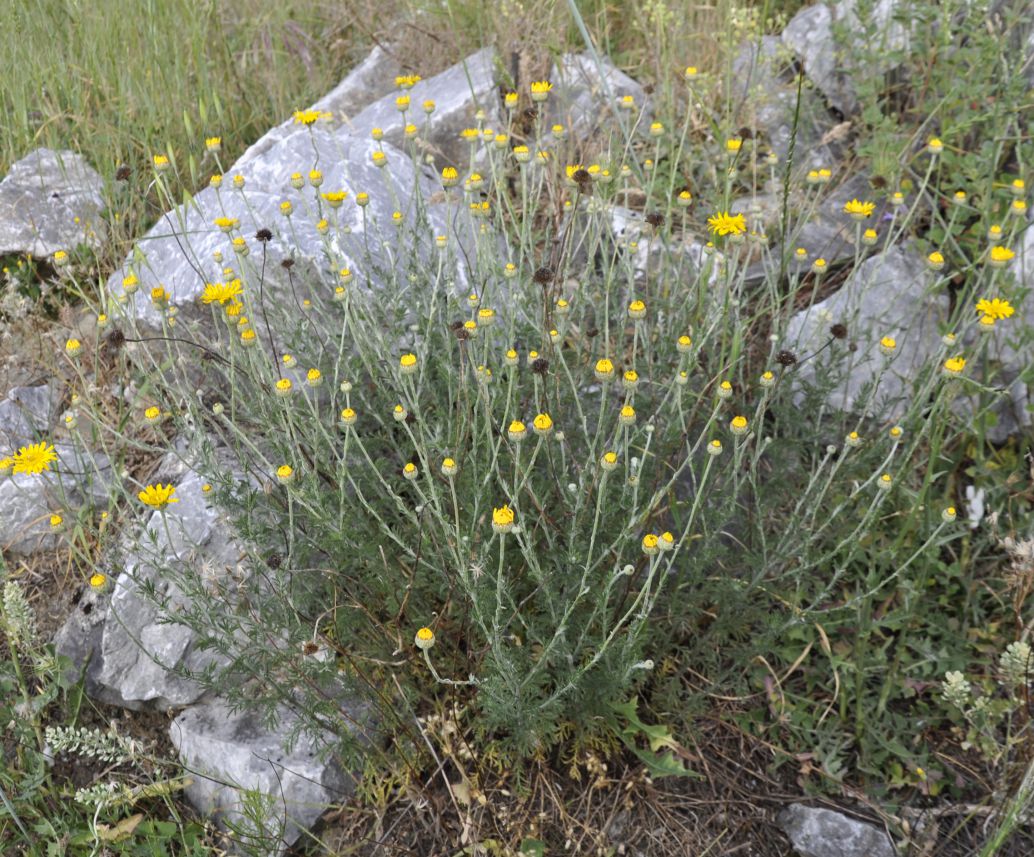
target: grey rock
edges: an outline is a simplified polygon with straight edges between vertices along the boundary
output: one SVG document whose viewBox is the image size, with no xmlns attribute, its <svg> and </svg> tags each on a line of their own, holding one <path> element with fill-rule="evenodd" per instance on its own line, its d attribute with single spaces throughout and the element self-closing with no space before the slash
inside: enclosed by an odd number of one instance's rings
<svg viewBox="0 0 1034 857">
<path fill-rule="evenodd" d="M 179 309 L 185 318 L 209 320 L 210 310 L 197 302 L 206 282 L 223 281 L 222 269 L 226 263 L 244 270 L 246 282 L 256 284 L 262 278 L 271 322 L 276 322 L 275 308 L 288 309 L 304 298 L 312 298 L 316 313 L 328 307 L 339 267 L 349 267 L 359 287 L 375 286 L 385 274 L 376 266 L 391 264 L 398 228 L 391 221 L 396 208 L 406 217 L 403 229 L 417 229 L 419 207 L 440 188 L 430 179 L 417 173 L 408 156 L 391 146 L 334 132 L 315 124 L 304 134 L 294 134 L 273 144 L 262 156 L 250 160 L 241 170 L 231 169 L 221 189 L 205 188 L 188 203 L 166 213 L 139 243 L 139 248 L 109 280 L 107 287 L 116 300 L 123 295 L 122 280 L 132 270 L 139 277 L 139 291 L 121 305 L 130 317 L 147 327 L 160 329 L 163 317 L 147 298 L 152 287 L 161 283 L 169 294 L 169 303 Z M 292 172 L 306 173 L 318 163 L 325 179 L 320 191 L 347 190 L 351 197 L 336 213 L 339 225 L 352 230 L 326 245 L 314 226 L 314 188 L 293 189 L 289 183 Z M 431 229 L 420 229 L 413 243 L 430 255 L 432 235 L 446 232 L 444 203 L 424 205 Z M 239 234 L 247 240 L 251 255 L 236 259 L 228 237 L 213 224 L 220 215 L 239 218 Z M 263 246 L 254 237 L 258 229 L 269 228 L 275 237 L 267 245 L 263 276 Z M 392 168 L 379 170 L 370 159 L 378 148 L 386 152 Z M 297 265 L 292 271 L 293 291 L 279 262 L 289 258 Z M 353 203 L 356 192 L 368 192 L 371 202 L 364 210 Z M 246 178 L 244 190 L 232 189 L 229 176 L 238 172 Z M 289 220 L 281 214 L 280 203 L 291 200 L 297 212 Z M 217 249 L 225 256 L 223 265 L 213 261 Z"/>
<path fill-rule="evenodd" d="M 0 255 L 14 253 L 46 258 L 59 250 L 69 251 L 82 244 L 96 248 L 102 244 L 105 234 L 101 213 L 103 206 L 103 179 L 78 153 L 41 148 L 36 150 L 12 165 L 10 172 L 0 183 Z"/>
<path fill-rule="evenodd" d="M 235 712 L 218 700 L 191 707 L 177 717 L 170 727 L 170 736 L 181 761 L 193 781 L 186 793 L 189 800 L 202 814 L 213 815 L 224 828 L 228 820 L 244 827 L 244 833 L 238 844 L 259 846 L 259 852 L 278 856 L 308 829 L 332 803 L 343 801 L 354 791 L 354 780 L 331 759 L 324 758 L 336 741 L 329 731 L 315 737 L 304 732 L 290 752 L 285 750 L 298 716 L 284 707 L 279 708 L 276 729 L 266 728 L 255 713 Z M 242 789 L 257 790 L 270 802 L 264 829 L 255 831 L 242 812 Z"/>
<path fill-rule="evenodd" d="M 642 111 L 641 128 L 649 125 L 650 103 L 643 87 L 633 79 L 619 70 L 606 57 L 600 57 L 599 65 L 589 52 L 578 54 L 565 54 L 553 67 L 550 78 L 553 85 L 547 104 L 549 124 L 563 124 L 569 133 L 581 138 L 591 137 L 606 126 L 626 124 L 631 129 L 634 118 Z M 637 111 L 629 118 L 623 118 L 617 103 L 628 94 L 634 98 Z"/>
<path fill-rule="evenodd" d="M 53 445 L 59 460 L 51 465 L 51 470 L 36 475 L 21 473 L 0 480 L 0 550 L 23 555 L 54 547 L 62 536 L 51 531 L 49 520 L 51 515 L 60 512 L 67 520 L 81 504 L 107 500 L 112 478 L 111 465 L 106 456 L 61 443 Z"/>
<path fill-rule="evenodd" d="M 797 126 L 793 152 L 795 172 L 831 166 L 839 159 L 833 147 L 823 141 L 836 124 L 822 97 L 810 86 L 802 87 L 800 109 L 798 114 L 796 76 L 793 70 L 793 54 L 777 36 L 762 36 L 759 41 L 744 43 L 733 63 L 733 78 L 739 91 L 737 111 L 741 123 L 752 130 L 779 157 L 781 164 L 789 155 L 791 142 L 794 136 L 795 116 Z"/>
<path fill-rule="evenodd" d="M 13 387 L 0 402 L 0 456 L 9 454 L 22 446 L 35 442 L 39 434 L 46 431 L 49 427 L 54 403 L 54 394 L 49 384 L 30 387 Z"/>
<path fill-rule="evenodd" d="M 885 200 L 874 201 L 867 175 L 855 174 L 834 189 L 817 203 L 811 216 L 803 223 L 791 222 L 791 233 L 787 238 L 783 251 L 788 257 L 787 271 L 801 273 L 807 271 L 815 258 L 824 258 L 830 268 L 854 258 L 859 224 L 844 212 L 844 205 L 854 199 L 877 202 L 873 215 L 861 224 L 862 229 L 873 227 L 879 232 L 888 227 L 880 227 L 889 206 Z M 731 207 L 732 212 L 745 214 L 752 228 L 770 229 L 769 241 L 779 237 L 772 232 L 777 229 L 782 215 L 782 193 L 768 192 L 734 201 Z M 762 281 L 772 265 L 779 262 L 766 261 L 753 263 L 749 268 L 746 277 L 749 284 Z M 808 251 L 807 260 L 802 263 L 795 258 L 794 249 L 801 247 Z M 789 210 L 800 210 L 804 205 L 790 198 Z"/>
<path fill-rule="evenodd" d="M 793 375 L 800 400 L 803 387 L 815 385 L 821 377 L 827 406 L 835 409 L 889 417 L 905 409 L 920 367 L 939 357 L 942 351 L 940 325 L 948 319 L 949 305 L 947 295 L 930 293 L 931 277 L 920 254 L 895 246 L 862 262 L 836 293 L 791 318 L 784 338 L 785 346 L 803 356 L 818 352 L 813 359 L 800 362 Z M 837 341 L 824 349 L 830 338 L 829 327 L 836 322 L 847 325 L 848 341 Z M 883 336 L 893 337 L 898 345 L 893 355 L 884 355 L 877 345 Z M 848 344 L 858 346 L 856 351 L 849 350 Z"/>
<path fill-rule="evenodd" d="M 419 82 L 409 90 L 410 104 L 406 119 L 419 128 L 420 143 L 439 167 L 451 165 L 462 171 L 470 161 L 470 144 L 459 136 L 465 128 L 482 127 L 501 131 L 503 123 L 495 77 L 495 51 L 491 48 L 484 48 L 437 75 Z M 384 139 L 396 146 L 405 149 L 410 145 L 403 137 L 404 121 L 396 106 L 396 93 L 392 92 L 373 103 L 344 123 L 343 129 L 362 138 L 368 138 L 375 127 L 384 131 Z M 427 100 L 434 100 L 436 108 L 428 118 L 421 105 Z"/>
<path fill-rule="evenodd" d="M 214 589 L 233 589 L 233 575 L 237 573 L 240 550 L 228 527 L 201 489 L 205 479 L 196 472 L 188 469 L 175 485 L 178 503 L 168 506 L 164 512 L 154 512 L 140 531 L 128 535 L 121 547 L 121 562 L 111 562 L 110 576 L 115 578 L 103 630 L 96 650 L 84 653 L 79 665 L 84 665 L 87 655 L 99 661 L 91 674 L 99 698 L 135 710 L 184 706 L 203 698 L 206 689 L 190 675 L 226 663 L 220 654 L 200 647 L 197 633 L 185 623 L 175 622 L 175 613 L 191 607 L 191 597 L 175 580 L 181 575 L 194 581 L 199 577 Z"/>
<path fill-rule="evenodd" d="M 859 13 L 857 0 L 837 0 L 806 7 L 796 14 L 782 33 L 782 41 L 799 55 L 808 76 L 827 99 L 830 105 L 845 115 L 855 114 L 860 107 L 854 83 L 863 77 L 884 74 L 895 65 L 894 53 L 906 50 L 910 42 L 910 31 L 900 20 L 906 0 L 879 0 L 867 5 L 869 17 L 863 20 Z"/>
<path fill-rule="evenodd" d="M 886 832 L 872 824 L 862 822 L 841 813 L 828 809 L 811 807 L 801 804 L 792 804 L 780 813 L 777 819 L 779 825 L 790 839 L 796 852 L 802 857 L 896 857 L 897 852 Z"/>
<path fill-rule="evenodd" d="M 334 89 L 311 105 L 309 109 L 328 112 L 332 115 L 325 127 L 336 129 L 347 123 L 351 117 L 376 100 L 385 96 L 394 90 L 394 78 L 403 71 L 396 59 L 380 46 L 375 46 L 371 53 L 342 80 Z M 265 155 L 275 144 L 293 135 L 307 133 L 305 126 L 298 124 L 291 118 L 270 131 L 245 151 L 234 167 L 236 171 L 241 171 L 250 163 Z"/>
<path fill-rule="evenodd" d="M 607 207 L 607 214 L 610 220 L 610 231 L 615 247 L 602 249 L 603 253 L 613 253 L 614 249 L 621 253 L 629 254 L 636 285 L 644 285 L 649 277 L 663 269 L 668 272 L 667 285 L 670 289 L 675 283 L 683 284 L 691 289 L 696 288 L 702 274 L 706 274 L 708 287 L 713 287 L 718 282 L 720 255 L 712 261 L 705 254 L 705 248 L 702 243 L 694 241 L 666 241 L 652 231 L 641 213 L 621 206 L 613 205 Z"/>
</svg>

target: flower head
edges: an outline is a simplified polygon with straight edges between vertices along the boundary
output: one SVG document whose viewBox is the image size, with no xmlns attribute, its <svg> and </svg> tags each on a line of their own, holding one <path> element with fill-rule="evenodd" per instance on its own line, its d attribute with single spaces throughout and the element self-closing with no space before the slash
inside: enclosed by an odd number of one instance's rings
<svg viewBox="0 0 1034 857">
<path fill-rule="evenodd" d="M 611 360 L 604 358 L 597 361 L 595 368 L 595 375 L 597 380 L 604 381 L 610 380 L 614 375 L 614 366 Z"/>
<path fill-rule="evenodd" d="M 532 425 L 536 434 L 545 435 L 549 433 L 553 427 L 553 422 L 548 413 L 539 413 L 534 419 Z"/>
<path fill-rule="evenodd" d="M 740 235 L 746 231 L 746 225 L 744 215 L 740 214 L 732 215 L 726 212 L 720 212 L 709 217 L 707 222 L 712 233 L 721 236 L 730 235 Z"/>
<path fill-rule="evenodd" d="M 511 532 L 514 526 L 515 518 L 515 514 L 508 504 L 501 507 L 493 509 L 492 518 L 492 523 L 493 531 L 498 534 L 505 534 Z"/>
<path fill-rule="evenodd" d="M 876 203 L 863 203 L 853 199 L 851 202 L 844 205 L 844 213 L 849 215 L 856 220 L 863 220 L 867 217 L 873 217 L 873 212 L 876 208 Z"/>
<path fill-rule="evenodd" d="M 414 643 L 418 648 L 425 651 L 434 646 L 435 642 L 435 636 L 432 630 L 427 627 L 422 627 L 415 633 Z"/>
<path fill-rule="evenodd" d="M 1000 268 L 1013 259 L 1015 255 L 1013 251 L 1005 247 L 999 245 L 995 245 L 990 248 L 989 260 L 992 267 Z"/>
<path fill-rule="evenodd" d="M 647 534 L 642 538 L 641 546 L 644 554 L 648 556 L 653 556 L 657 554 L 659 550 L 658 543 L 659 540 L 657 535 L 653 534 Z"/>
<path fill-rule="evenodd" d="M 402 374 L 407 375 L 413 374 L 417 371 L 418 365 L 418 360 L 416 355 L 411 353 L 405 353 L 400 358 L 400 370 Z"/>
<path fill-rule="evenodd" d="M 553 85 L 547 81 L 536 81 L 531 83 L 531 97 L 534 102 L 543 102 L 547 99 Z"/>
<path fill-rule="evenodd" d="M 54 447 L 45 442 L 22 447 L 12 457 L 12 470 L 14 474 L 26 473 L 36 475 L 50 470 L 50 464 L 57 461 L 57 456 Z"/>
<path fill-rule="evenodd" d="M 225 305 L 228 301 L 232 301 L 243 292 L 239 277 L 228 282 L 212 283 L 206 284 L 202 294 L 201 299 L 204 304 L 210 304 L 218 302 L 221 305 Z"/>
<path fill-rule="evenodd" d="M 295 123 L 310 126 L 322 119 L 329 119 L 332 115 L 330 112 L 313 109 L 307 110 L 299 110 L 294 112 L 293 117 Z"/>
<path fill-rule="evenodd" d="M 962 356 L 957 356 L 944 361 L 942 369 L 943 373 L 948 376 L 953 377 L 960 376 L 966 366 L 966 361 Z"/>
<path fill-rule="evenodd" d="M 1008 300 L 1001 299 L 997 298 L 991 299 L 984 298 L 977 302 L 975 310 L 984 316 L 990 316 L 993 320 L 1006 319 L 1012 316 L 1015 311 Z"/>
<path fill-rule="evenodd" d="M 175 487 L 170 484 L 166 485 L 158 484 L 149 485 L 142 491 L 138 493 L 139 500 L 146 505 L 156 509 L 163 509 L 170 504 L 178 502 L 178 498 L 174 497 Z"/>
</svg>

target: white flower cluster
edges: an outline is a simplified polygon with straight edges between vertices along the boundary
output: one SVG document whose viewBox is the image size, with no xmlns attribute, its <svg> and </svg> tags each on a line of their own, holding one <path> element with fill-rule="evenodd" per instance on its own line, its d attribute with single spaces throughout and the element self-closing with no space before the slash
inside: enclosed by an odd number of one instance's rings
<svg viewBox="0 0 1034 857">
<path fill-rule="evenodd" d="M 960 671 L 951 671 L 946 673 L 942 688 L 942 695 L 947 702 L 961 711 L 965 710 L 971 698 L 972 689 L 970 683 Z"/>
<path fill-rule="evenodd" d="M 7 581 L 4 586 L 0 611 L 0 624 L 11 643 L 27 645 L 32 648 L 38 642 L 38 637 L 35 614 L 27 599 L 20 585 L 14 581 Z"/>
<path fill-rule="evenodd" d="M 1012 686 L 1020 685 L 1026 682 L 1028 676 L 1034 669 L 1034 664 L 1031 660 L 1032 652 L 1030 645 L 1023 641 L 1018 641 L 1010 644 L 1002 654 L 1000 660 L 1000 667 L 1006 681 Z"/>
<path fill-rule="evenodd" d="M 106 733 L 97 728 L 48 726 L 45 731 L 45 736 L 53 754 L 66 752 L 89 757 L 111 764 L 122 764 L 133 760 L 137 749 L 134 742 L 119 735 L 113 726 Z"/>
<path fill-rule="evenodd" d="M 79 789 L 75 792 L 74 800 L 78 803 L 94 807 L 102 807 L 124 802 L 132 797 L 131 790 L 124 784 L 113 781 L 99 782 L 89 787 Z"/>
</svg>

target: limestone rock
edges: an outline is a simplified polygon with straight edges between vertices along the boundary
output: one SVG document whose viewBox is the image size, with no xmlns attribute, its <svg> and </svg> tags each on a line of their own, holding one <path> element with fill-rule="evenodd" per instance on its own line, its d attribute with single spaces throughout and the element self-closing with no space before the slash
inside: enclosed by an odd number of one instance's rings
<svg viewBox="0 0 1034 857">
<path fill-rule="evenodd" d="M 243 190 L 232 188 L 229 176 L 238 172 L 235 166 L 220 189 L 206 188 L 185 205 L 166 213 L 138 245 L 143 256 L 132 257 L 108 280 L 108 289 L 116 299 L 123 294 L 122 280 L 132 269 L 139 277 L 139 291 L 123 306 L 130 317 L 150 328 L 161 328 L 161 315 L 147 297 L 151 288 L 161 283 L 169 294 L 169 303 L 179 309 L 184 318 L 209 318 L 211 312 L 197 301 L 207 282 L 223 281 L 223 265 L 250 266 L 250 282 L 262 280 L 269 306 L 292 307 L 303 298 L 311 298 L 317 311 L 327 306 L 336 282 L 336 267 L 349 267 L 359 287 L 375 286 L 385 274 L 363 261 L 368 246 L 376 263 L 391 263 L 391 254 L 383 249 L 398 244 L 397 229 L 416 229 L 419 206 L 439 189 L 435 183 L 415 171 L 409 157 L 392 146 L 333 132 L 317 125 L 279 141 L 239 170 L 246 183 Z M 336 213 L 338 223 L 352 231 L 332 240 L 333 265 L 314 221 L 315 191 L 311 186 L 296 190 L 289 185 L 292 172 L 308 173 L 317 163 L 325 179 L 319 191 L 346 190 L 351 196 Z M 421 229 L 411 242 L 430 254 L 432 235 L 447 232 L 443 204 L 425 205 L 431 229 Z M 222 215 L 240 220 L 238 234 L 245 238 L 251 255 L 242 259 L 235 257 L 229 237 L 213 224 Z M 384 149 L 391 167 L 379 170 L 370 160 L 374 151 Z M 264 246 L 255 238 L 258 229 L 269 229 L 274 237 Z M 362 209 L 353 202 L 358 191 L 369 193 L 369 205 Z M 289 200 L 297 211 L 289 220 L 281 213 L 280 204 Z M 398 228 L 391 218 L 395 209 L 402 212 L 405 224 Z M 290 274 L 280 265 L 287 259 L 295 265 Z M 217 249 L 224 256 L 222 265 L 212 258 Z"/>
<path fill-rule="evenodd" d="M 332 116 L 325 127 L 338 128 L 347 123 L 351 117 L 376 100 L 394 91 L 394 78 L 403 72 L 396 58 L 379 46 L 375 46 L 368 56 L 345 77 L 334 89 L 311 105 L 309 109 L 329 112 Z M 266 134 L 244 152 L 233 168 L 238 171 L 265 154 L 277 143 L 292 135 L 308 133 L 306 127 L 296 123 L 292 117 Z"/>
<path fill-rule="evenodd" d="M 815 358 L 799 363 L 792 374 L 801 399 L 805 388 L 821 384 L 827 406 L 843 411 L 861 412 L 887 419 L 906 409 L 920 366 L 939 359 L 943 350 L 939 325 L 948 319 L 949 303 L 946 294 L 933 294 L 930 289 L 931 277 L 921 256 L 911 250 L 895 247 L 864 260 L 849 276 L 838 292 L 791 318 L 783 342 L 800 356 L 816 353 Z M 830 326 L 837 323 L 847 325 L 848 339 L 835 341 L 828 348 Z M 888 335 L 897 341 L 896 351 L 888 357 L 879 350 L 879 340 Z"/>
<path fill-rule="evenodd" d="M 633 116 L 644 110 L 642 123 L 649 124 L 649 100 L 643 87 L 633 79 L 619 70 L 605 57 L 600 57 L 599 65 L 589 52 L 578 54 L 565 54 L 553 68 L 549 79 L 553 86 L 547 103 L 549 124 L 562 124 L 568 132 L 583 139 L 592 136 L 609 123 L 621 127 L 618 103 L 624 96 L 632 95 L 637 109 Z M 630 129 L 633 120 L 625 119 Z"/>
<path fill-rule="evenodd" d="M 860 77 L 883 74 L 895 65 L 894 53 L 907 49 L 911 38 L 908 28 L 897 19 L 905 5 L 904 0 L 880 0 L 866 5 L 867 13 L 863 19 L 857 0 L 831 0 L 806 7 L 797 13 L 782 33 L 782 41 L 800 57 L 807 75 L 826 98 L 831 106 L 846 116 L 857 112 L 859 104 L 854 84 Z"/>
<path fill-rule="evenodd" d="M 499 131 L 504 129 L 495 77 L 495 51 L 491 48 L 484 48 L 435 76 L 419 82 L 405 93 L 411 98 L 406 120 L 418 127 L 420 144 L 435 160 L 439 168 L 450 164 L 462 171 L 470 161 L 470 144 L 459 136 L 465 128 L 482 127 Z M 403 133 L 405 123 L 396 105 L 397 92 L 393 91 L 344 122 L 343 129 L 367 140 L 375 127 L 383 130 L 385 140 L 401 148 L 409 147 Z M 429 117 L 421 105 L 427 100 L 435 101 L 435 110 Z M 479 123 L 478 113 L 484 114 Z"/>
<path fill-rule="evenodd" d="M 802 87 L 799 117 L 797 109 L 797 88 L 791 52 L 776 36 L 762 36 L 759 41 L 744 43 L 732 65 L 737 95 L 737 112 L 743 124 L 762 140 L 762 144 L 777 154 L 782 165 L 789 154 L 796 115 L 797 125 L 794 155 L 795 173 L 834 165 L 838 158 L 832 147 L 823 142 L 835 123 L 822 97 L 811 86 Z"/>
<path fill-rule="evenodd" d="M 810 807 L 800 804 L 792 804 L 779 814 L 777 822 L 790 839 L 797 854 L 801 857 L 896 857 L 897 852 L 891 840 L 882 829 L 830 809 Z"/>
<path fill-rule="evenodd" d="M 106 232 L 100 215 L 104 206 L 103 179 L 80 155 L 70 151 L 55 151 L 41 147 L 12 165 L 10 172 L 0 183 L 0 254 L 25 254 L 43 258 L 61 250 L 69 251 L 81 244 L 99 248 Z"/>
<path fill-rule="evenodd" d="M 176 485 L 177 503 L 152 514 L 145 526 L 127 536 L 120 548 L 118 561 L 111 561 L 108 572 L 115 580 L 107 605 L 97 604 L 102 617 L 73 615 L 60 634 L 59 654 L 68 655 L 82 669 L 89 659 L 88 690 L 102 700 L 133 709 L 178 707 L 197 701 L 204 695 L 204 688 L 188 674 L 222 664 L 219 654 L 200 649 L 196 632 L 186 624 L 165 620 L 171 614 L 190 607 L 190 597 L 177 585 L 169 571 L 182 572 L 190 568 L 214 583 L 224 584 L 236 568 L 240 549 L 201 488 L 204 481 L 199 473 L 188 469 Z M 101 620 L 104 628 L 95 630 Z"/>
<path fill-rule="evenodd" d="M 354 780 L 332 760 L 324 760 L 325 751 L 332 748 L 335 738 L 329 731 L 315 739 L 304 731 L 290 753 L 285 748 L 298 717 L 286 707 L 279 708 L 276 729 L 265 728 L 257 714 L 231 711 L 223 702 L 213 701 L 192 707 L 177 717 L 170 727 L 170 736 L 182 762 L 193 781 L 186 793 L 189 800 L 203 815 L 214 815 L 223 827 L 228 820 L 242 825 L 254 838 L 239 837 L 239 844 L 259 847 L 258 853 L 280 855 L 333 803 L 346 799 L 354 789 Z M 263 830 L 253 830 L 241 812 L 242 789 L 257 790 L 269 800 L 270 807 Z"/>
<path fill-rule="evenodd" d="M 38 435 L 48 429 L 54 402 L 54 394 L 49 384 L 30 387 L 13 387 L 0 402 L 0 457 L 7 455 L 25 445 L 35 442 Z"/>
</svg>

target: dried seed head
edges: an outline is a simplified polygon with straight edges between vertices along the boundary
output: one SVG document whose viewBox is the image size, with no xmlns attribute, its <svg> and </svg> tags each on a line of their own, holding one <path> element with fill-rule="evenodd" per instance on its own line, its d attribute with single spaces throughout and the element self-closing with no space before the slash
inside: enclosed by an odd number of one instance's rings
<svg viewBox="0 0 1034 857">
<path fill-rule="evenodd" d="M 785 367 L 789 367 L 795 365 L 798 361 L 796 355 L 788 350 L 781 350 L 776 356 L 776 362 Z"/>
</svg>

